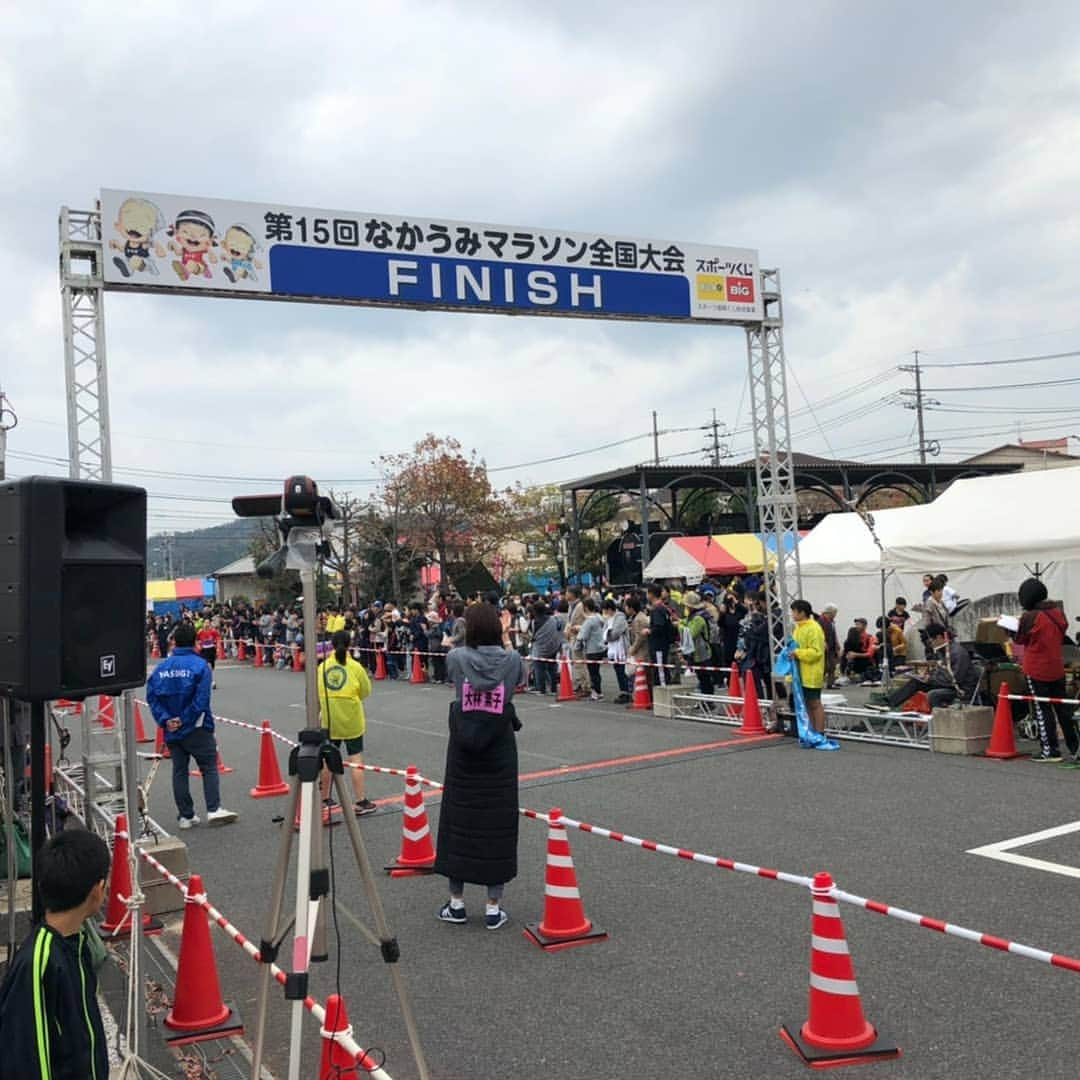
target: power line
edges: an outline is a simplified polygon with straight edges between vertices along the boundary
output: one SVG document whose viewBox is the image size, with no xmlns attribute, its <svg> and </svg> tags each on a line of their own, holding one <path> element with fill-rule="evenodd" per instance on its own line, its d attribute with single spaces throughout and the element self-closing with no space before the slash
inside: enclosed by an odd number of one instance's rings
<svg viewBox="0 0 1080 1080">
<path fill-rule="evenodd" d="M 1079 384 L 1080 378 L 1063 379 L 1039 381 L 1009 384 L 998 384 L 950 387 L 923 388 L 925 393 L 980 392 L 987 391 L 1031 389 Z M 1066 355 L 1080 356 L 1079 352 Z"/>
<path fill-rule="evenodd" d="M 1020 357 L 996 360 L 991 360 L 944 363 L 924 363 L 923 367 L 941 369 L 975 367 L 987 367 L 1028 363 L 1069 358 L 1080 356 L 1080 351 L 1071 351 L 1062 353 Z"/>
</svg>

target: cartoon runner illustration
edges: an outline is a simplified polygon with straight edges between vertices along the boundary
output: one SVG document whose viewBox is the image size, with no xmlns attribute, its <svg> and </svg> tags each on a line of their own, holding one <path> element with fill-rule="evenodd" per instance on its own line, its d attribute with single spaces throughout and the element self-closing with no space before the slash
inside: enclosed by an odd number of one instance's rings
<svg viewBox="0 0 1080 1080">
<path fill-rule="evenodd" d="M 157 206 L 147 200 L 136 198 L 128 198 L 120 205 L 114 227 L 123 239 L 123 242 L 114 239 L 109 242 L 110 249 L 123 253 L 113 257 L 113 263 L 125 277 L 130 277 L 133 272 L 147 272 L 155 276 L 159 275 L 157 266 L 150 258 L 152 250 L 159 259 L 167 254 L 161 245 L 153 242 L 154 235 L 164 227 L 163 218 Z"/>
<path fill-rule="evenodd" d="M 225 231 L 222 242 L 223 252 L 223 272 L 231 283 L 243 278 L 253 281 L 258 281 L 255 271 L 263 268 L 263 263 L 254 256 L 260 248 L 252 232 L 243 225 L 234 224 Z"/>
<path fill-rule="evenodd" d="M 181 257 L 172 262 L 172 267 L 182 281 L 187 281 L 190 276 L 202 276 L 208 279 L 212 277 L 209 263 L 216 263 L 217 257 L 211 249 L 217 245 L 214 222 L 210 215 L 200 210 L 187 209 L 180 212 L 167 232 L 171 239 L 168 245 L 170 251 Z"/>
</svg>

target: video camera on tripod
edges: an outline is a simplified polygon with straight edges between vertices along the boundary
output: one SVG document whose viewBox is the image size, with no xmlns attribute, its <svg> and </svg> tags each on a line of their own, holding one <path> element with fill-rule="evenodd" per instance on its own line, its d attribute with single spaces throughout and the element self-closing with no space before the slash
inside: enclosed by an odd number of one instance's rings
<svg viewBox="0 0 1080 1080">
<path fill-rule="evenodd" d="M 257 576 L 269 579 L 285 569 L 305 570 L 313 567 L 317 559 L 329 557 L 330 551 L 329 539 L 324 534 L 325 523 L 340 517 L 339 509 L 331 498 L 319 494 L 317 483 L 309 476 L 298 475 L 286 478 L 282 495 L 254 495 L 233 497 L 232 504 L 234 512 L 239 517 L 273 517 L 282 536 L 283 546 L 255 567 Z"/>
</svg>

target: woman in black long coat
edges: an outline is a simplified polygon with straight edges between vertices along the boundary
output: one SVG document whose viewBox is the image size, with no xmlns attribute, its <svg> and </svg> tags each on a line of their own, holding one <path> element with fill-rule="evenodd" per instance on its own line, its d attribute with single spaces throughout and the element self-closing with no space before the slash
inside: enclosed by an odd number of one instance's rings
<svg viewBox="0 0 1080 1080">
<path fill-rule="evenodd" d="M 520 727 L 512 701 L 514 688 L 522 682 L 522 657 L 501 647 L 502 630 L 497 609 L 487 602 L 470 606 L 465 617 L 465 646 L 451 650 L 446 657 L 447 677 L 456 689 L 449 716 L 450 732 L 438 829 L 435 871 L 448 877 L 450 897 L 437 914 L 442 921 L 463 925 L 467 920 L 463 894 L 465 881 L 487 886 L 486 926 L 493 931 L 508 922 L 500 903 L 505 883 L 516 877 L 518 826 L 518 768 L 515 730 Z"/>
</svg>

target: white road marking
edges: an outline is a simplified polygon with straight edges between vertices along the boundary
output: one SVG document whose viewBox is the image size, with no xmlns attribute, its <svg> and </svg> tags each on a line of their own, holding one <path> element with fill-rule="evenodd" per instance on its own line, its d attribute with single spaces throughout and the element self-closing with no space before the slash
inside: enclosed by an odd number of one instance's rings
<svg viewBox="0 0 1080 1080">
<path fill-rule="evenodd" d="M 1033 844 L 1080 831 L 1080 820 L 1037 832 L 968 850 L 968 854 L 977 855 L 1003 862 L 1074 878 L 1080 879 L 1080 868 L 1041 859 L 1015 854 L 1013 849 Z"/>
</svg>

